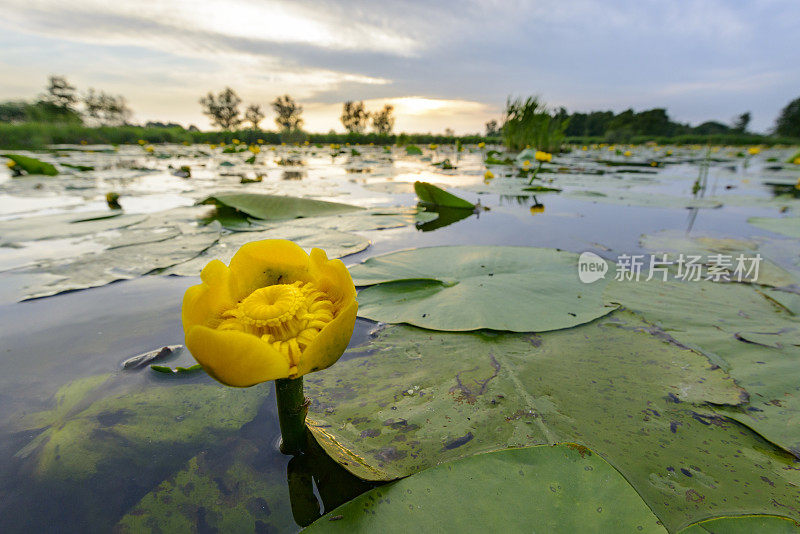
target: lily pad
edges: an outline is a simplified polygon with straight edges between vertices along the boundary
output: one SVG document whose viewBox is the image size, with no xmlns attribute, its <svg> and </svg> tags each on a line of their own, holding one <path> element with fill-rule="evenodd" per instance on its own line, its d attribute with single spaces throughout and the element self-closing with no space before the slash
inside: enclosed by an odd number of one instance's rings
<svg viewBox="0 0 800 534">
<path fill-rule="evenodd" d="M 250 193 L 220 193 L 207 198 L 200 203 L 205 204 L 211 204 L 229 207 L 255 218 L 265 220 L 277 220 L 330 215 L 360 210 L 364 208 L 351 205 L 304 198 Z"/>
<path fill-rule="evenodd" d="M 31 157 L 14 154 L 8 154 L 6 153 L 1 156 L 11 160 L 25 172 L 32 175 L 42 175 L 53 176 L 58 175 L 58 170 L 51 164 Z"/>
<path fill-rule="evenodd" d="M 414 189 L 421 203 L 429 205 L 449 208 L 468 209 L 474 209 L 475 205 L 432 184 L 425 182 L 418 181 L 414 183 Z"/>
<path fill-rule="evenodd" d="M 359 286 L 370 285 L 359 292 L 359 315 L 377 321 L 411 324 L 435 330 L 464 331 L 484 328 L 520 332 L 557 330 L 588 322 L 609 313 L 614 307 L 605 305 L 602 299 L 602 283 L 582 284 L 577 277 L 578 255 L 564 251 L 531 247 L 454 246 L 415 249 L 374 257 L 350 268 L 354 281 Z"/>
<path fill-rule="evenodd" d="M 148 216 L 141 214 L 124 214 L 117 212 L 104 211 L 106 212 L 72 212 L 53 215 L 30 217 L 0 221 L 0 243 L 4 244 L 47 239 L 65 238 L 89 235 L 110 230 L 121 229 L 144 221 Z"/>
<path fill-rule="evenodd" d="M 750 286 L 739 284 L 720 284 L 709 282 L 652 282 L 615 282 L 607 287 L 607 297 L 642 315 L 644 319 L 661 327 L 680 342 L 701 351 L 711 362 L 724 368 L 751 396 L 750 404 L 739 409 L 716 409 L 719 413 L 748 426 L 769 440 L 800 458 L 800 373 L 796 364 L 800 359 L 800 348 L 796 344 L 800 321 L 787 309 Z"/>
<path fill-rule="evenodd" d="M 622 309 L 605 318 L 575 328 L 537 335 L 513 334 L 444 333 L 399 326 L 385 329 L 368 345 L 351 350 L 350 356 L 322 373 L 306 376 L 307 392 L 312 401 L 308 423 L 317 441 L 348 470 L 365 479 L 388 480 L 412 474 L 446 461 L 505 448 L 572 441 L 593 449 L 623 474 L 670 531 L 714 515 L 733 513 L 774 513 L 775 503 L 794 506 L 800 496 L 800 472 L 786 467 L 799 465 L 793 458 L 736 423 L 714 415 L 701 415 L 705 403 L 738 404 L 747 398 L 724 371 L 709 364 L 705 357 L 681 346 L 668 335 Z M 799 514 L 783 508 L 792 518 Z"/>
<path fill-rule="evenodd" d="M 762 217 L 752 217 L 748 219 L 748 223 L 766 230 L 793 238 L 800 238 L 800 217 L 784 217 L 780 218 Z"/>
<path fill-rule="evenodd" d="M 696 523 L 680 531 L 679 534 L 748 534 L 759 533 L 782 534 L 797 534 L 800 530 L 800 526 L 796 521 L 783 517 L 771 515 L 745 515 L 739 516 L 714 518 Z"/>
<path fill-rule="evenodd" d="M 475 456 L 435 467 L 389 485 L 371 490 L 324 516 L 305 531 L 311 534 L 315 532 L 330 533 L 407 533 L 410 527 L 423 532 L 441 531 L 444 525 L 449 532 L 499 531 L 523 532 L 541 529 L 547 532 L 582 532 L 589 526 L 598 532 L 634 532 L 667 533 L 658 519 L 619 473 L 601 458 L 582 446 L 565 444 L 504 450 Z"/>
</svg>

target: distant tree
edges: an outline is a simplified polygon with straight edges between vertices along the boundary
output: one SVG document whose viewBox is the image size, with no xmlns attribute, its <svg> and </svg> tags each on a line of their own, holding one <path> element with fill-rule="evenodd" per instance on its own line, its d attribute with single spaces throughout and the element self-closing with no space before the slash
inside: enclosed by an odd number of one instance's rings
<svg viewBox="0 0 800 534">
<path fill-rule="evenodd" d="M 492 119 L 485 124 L 486 132 L 486 137 L 492 137 L 500 135 L 500 133 L 497 120 Z"/>
<path fill-rule="evenodd" d="M 751 120 L 751 114 L 749 111 L 739 115 L 734 119 L 733 126 L 733 130 L 739 133 L 745 133 L 749 124 Z"/>
<path fill-rule="evenodd" d="M 261 106 L 257 104 L 251 104 L 246 108 L 244 116 L 246 122 L 250 122 L 253 130 L 257 130 L 259 127 L 259 123 L 265 118 L 265 114 L 261 108 Z"/>
<path fill-rule="evenodd" d="M 692 133 L 702 135 L 716 135 L 730 133 L 731 128 L 724 124 L 717 121 L 707 121 L 693 128 L 692 129 Z"/>
<path fill-rule="evenodd" d="M 127 123 L 132 113 L 127 103 L 126 99 L 122 96 L 115 96 L 102 92 L 97 92 L 91 87 L 88 92 L 84 97 L 85 112 L 88 117 L 97 123 L 103 125 L 121 125 Z"/>
<path fill-rule="evenodd" d="M 0 102 L 0 122 L 25 122 L 28 118 L 28 110 L 29 104 L 21 101 L 8 101 L 4 102 Z"/>
<path fill-rule="evenodd" d="M 343 110 L 340 119 L 347 132 L 354 133 L 362 133 L 366 130 L 371 113 L 367 112 L 363 101 L 358 102 L 348 101 L 343 104 Z"/>
<path fill-rule="evenodd" d="M 781 112 L 776 121 L 775 130 L 776 134 L 783 136 L 800 138 L 800 97 L 788 103 Z"/>
<path fill-rule="evenodd" d="M 178 128 L 183 129 L 182 125 L 176 123 L 170 122 L 166 123 L 158 121 L 148 121 L 145 125 L 145 127 L 150 128 L 162 128 L 169 129 Z"/>
<path fill-rule="evenodd" d="M 209 117 L 214 125 L 218 126 L 224 130 L 231 130 L 238 126 L 242 121 L 240 117 L 239 106 L 242 102 L 241 98 L 229 87 L 227 87 L 216 96 L 210 91 L 207 96 L 200 99 L 200 103 L 203 108 L 203 113 Z"/>
<path fill-rule="evenodd" d="M 69 84 L 64 76 L 56 76 L 54 75 L 49 77 L 48 83 L 45 94 L 41 97 L 40 101 L 48 103 L 57 108 L 65 110 L 74 111 L 74 106 L 78 101 L 78 97 L 75 87 Z"/>
<path fill-rule="evenodd" d="M 296 103 L 292 97 L 287 94 L 276 98 L 271 105 L 276 114 L 275 122 L 282 131 L 291 131 L 298 130 L 302 127 L 303 121 L 301 117 L 303 108 Z"/>
<path fill-rule="evenodd" d="M 453 129 L 448 127 L 444 131 L 444 136 L 448 137 L 452 137 L 455 136 L 455 133 Z"/>
<path fill-rule="evenodd" d="M 375 132 L 381 135 L 387 135 L 391 133 L 393 129 L 395 121 L 393 114 L 393 105 L 385 104 L 382 110 L 372 113 L 372 125 Z"/>
</svg>

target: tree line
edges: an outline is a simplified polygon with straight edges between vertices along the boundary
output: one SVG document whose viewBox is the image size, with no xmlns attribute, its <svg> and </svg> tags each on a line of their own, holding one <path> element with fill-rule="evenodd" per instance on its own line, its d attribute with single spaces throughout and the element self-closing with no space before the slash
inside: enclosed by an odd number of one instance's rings
<svg viewBox="0 0 800 534">
<path fill-rule="evenodd" d="M 233 89 L 227 87 L 217 94 L 210 92 L 199 100 L 203 112 L 213 124 L 225 131 L 232 131 L 247 123 L 255 131 L 266 116 L 259 104 L 249 104 L 242 113 L 240 109 L 243 101 Z M 382 135 L 390 135 L 394 126 L 393 106 L 386 104 L 381 110 L 369 112 L 363 102 L 346 101 L 343 105 L 340 121 L 348 133 L 364 134 L 371 124 L 373 132 Z M 271 106 L 275 114 L 274 120 L 279 131 L 288 133 L 301 131 L 304 121 L 302 117 L 303 108 L 289 94 L 276 97 Z"/>
<path fill-rule="evenodd" d="M 692 135 L 701 136 L 718 136 L 738 134 L 747 134 L 751 118 L 751 112 L 745 112 L 735 117 L 730 124 L 717 121 L 708 121 L 696 126 L 681 123 L 671 120 L 665 108 L 656 108 L 637 112 L 631 109 L 616 113 L 609 111 L 576 112 L 571 113 L 562 107 L 547 113 L 551 127 L 558 129 L 568 138 L 595 138 L 610 142 L 628 142 L 634 139 L 648 136 L 663 138 Z M 783 107 L 770 133 L 778 136 L 800 138 L 800 97 Z M 495 120 L 487 122 L 485 128 L 487 137 L 504 135 L 503 129 L 507 125 L 515 124 L 514 118 L 521 99 L 508 99 L 502 126 Z"/>
<path fill-rule="evenodd" d="M 120 95 L 114 95 L 91 88 L 82 94 L 62 76 L 53 75 L 49 77 L 45 91 L 32 102 L 20 101 L 12 101 L 0 102 L 0 122 L 30 122 L 82 124 L 88 123 L 100 126 L 117 126 L 127 124 L 132 114 L 125 98 Z"/>
</svg>

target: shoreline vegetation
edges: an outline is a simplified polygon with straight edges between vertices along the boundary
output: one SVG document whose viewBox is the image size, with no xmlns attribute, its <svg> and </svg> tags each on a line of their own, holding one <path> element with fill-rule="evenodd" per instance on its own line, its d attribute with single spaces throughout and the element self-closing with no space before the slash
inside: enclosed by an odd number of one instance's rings
<svg viewBox="0 0 800 534">
<path fill-rule="evenodd" d="M 20 100 L 0 102 L 0 149 L 44 149 L 52 145 L 111 145 L 145 143 L 213 144 L 230 143 L 235 139 L 248 144 L 365 144 L 386 145 L 433 144 L 501 144 L 513 152 L 531 147 L 548 152 L 559 152 L 571 145 L 655 143 L 677 145 L 800 145 L 800 98 L 793 100 L 781 112 L 771 133 L 763 134 L 748 131 L 752 113 L 745 112 L 737 116 L 730 125 L 713 120 L 696 126 L 677 122 L 670 118 L 665 107 L 638 111 L 630 109 L 617 113 L 611 111 L 569 112 L 564 108 L 550 108 L 536 96 L 507 98 L 501 123 L 492 119 L 485 124 L 485 134 L 457 135 L 448 127 L 442 134 L 424 133 L 393 133 L 395 121 L 393 106 L 388 104 L 377 110 L 367 110 L 364 101 L 344 101 L 340 120 L 347 133 L 310 133 L 303 130 L 303 107 L 288 94 L 277 97 L 270 105 L 275 115 L 276 131 L 261 129 L 260 124 L 267 116 L 259 103 L 248 103 L 243 113 L 240 107 L 245 104 L 234 89 L 227 87 L 217 94 L 210 92 L 198 101 L 204 114 L 218 130 L 204 131 L 174 123 L 149 122 L 143 126 L 129 123 L 133 113 L 123 96 L 110 94 L 90 88 L 83 95 L 62 76 L 50 76 L 44 93 L 33 101 Z"/>
<path fill-rule="evenodd" d="M 89 126 L 66 123 L 36 122 L 17 123 L 0 123 L 0 149 L 44 149 L 51 145 L 70 144 L 104 145 L 137 144 L 141 139 L 150 144 L 172 143 L 209 144 L 231 143 L 234 138 L 244 143 L 255 144 L 260 139 L 266 144 L 294 143 L 299 141 L 296 131 L 289 140 L 280 132 L 249 129 L 230 131 L 206 131 L 188 130 L 178 126 L 165 127 L 124 125 L 118 126 Z M 504 144 L 502 136 L 465 135 L 461 136 L 425 133 L 420 134 L 334 133 L 313 133 L 301 132 L 302 142 L 307 141 L 312 144 L 373 144 L 377 145 L 436 144 L 452 144 L 459 142 L 464 145 L 481 143 L 492 144 Z M 730 145 L 734 146 L 761 145 L 767 146 L 800 144 L 800 139 L 750 133 L 731 133 L 727 134 L 686 134 L 670 136 L 636 135 L 629 137 L 625 144 L 643 144 L 649 142 L 678 145 L 693 144 Z M 567 136 L 563 137 L 565 145 L 584 145 L 608 143 L 609 139 L 603 136 Z"/>
</svg>

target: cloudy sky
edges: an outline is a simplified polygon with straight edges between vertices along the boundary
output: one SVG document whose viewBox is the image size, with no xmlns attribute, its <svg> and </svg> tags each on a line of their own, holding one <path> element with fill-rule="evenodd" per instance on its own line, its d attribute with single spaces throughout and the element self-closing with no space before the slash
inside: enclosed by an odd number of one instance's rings
<svg viewBox="0 0 800 534">
<path fill-rule="evenodd" d="M 695 124 L 711 119 L 729 122 L 737 113 L 752 111 L 754 131 L 768 130 L 782 107 L 800 95 L 800 71 L 798 67 L 800 4 L 797 0 L 629 0 L 451 1 L 197 0 L 0 0 L 0 99 L 31 98 L 41 92 L 49 74 L 63 74 L 82 91 L 92 87 L 127 97 L 138 121 L 167 120 L 209 127 L 197 101 L 204 93 L 232 86 L 246 102 L 267 105 L 279 94 L 289 93 L 302 103 L 308 131 L 342 130 L 338 118 L 343 100 L 365 100 L 371 109 L 388 102 L 396 105 L 396 131 L 440 132 L 449 127 L 461 133 L 481 131 L 486 120 L 498 118 L 507 95 L 539 95 L 551 106 L 564 106 L 571 111 L 666 108 L 674 119 Z M 262 126 L 272 126 L 270 113 Z"/>
</svg>

